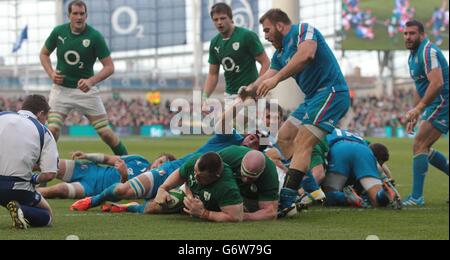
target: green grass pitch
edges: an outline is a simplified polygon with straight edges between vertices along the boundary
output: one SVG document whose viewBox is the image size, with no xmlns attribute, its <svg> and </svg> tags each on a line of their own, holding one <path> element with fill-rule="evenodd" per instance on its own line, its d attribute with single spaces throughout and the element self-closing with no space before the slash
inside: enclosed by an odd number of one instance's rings
<svg viewBox="0 0 450 260">
<path fill-rule="evenodd" d="M 394 211 L 387 209 L 373 209 L 367 210 L 313 207 L 293 218 L 266 222 L 223 223 L 211 223 L 181 215 L 152 215 L 116 214 L 102 214 L 98 208 L 85 212 L 70 212 L 68 208 L 74 200 L 49 200 L 55 214 L 53 226 L 48 228 L 31 229 L 24 231 L 12 230 L 10 218 L 6 209 L 0 209 L 0 239 L 64 239 L 70 234 L 76 235 L 81 239 L 174 239 L 179 240 L 190 239 L 208 240 L 219 239 L 242 240 L 312 239 L 344 239 L 361 240 L 370 235 L 375 235 L 382 239 L 449 239 L 449 211 L 447 201 L 449 190 L 449 181 L 447 176 L 431 167 L 427 178 L 425 191 L 426 207 Z M 184 137 L 171 139 L 124 139 L 130 152 L 144 155 L 152 160 L 162 152 L 171 152 L 180 156 L 192 151 L 206 140 L 204 137 Z M 387 144 L 391 151 L 390 167 L 395 176 L 401 193 L 405 197 L 411 189 L 411 159 L 412 139 L 384 139 L 376 140 Z M 94 139 L 86 141 L 64 139 L 59 142 L 60 158 L 68 158 L 71 151 L 80 150 L 91 152 L 111 152 L 104 144 Z M 434 147 L 448 155 L 448 139 L 442 139 Z"/>
</svg>

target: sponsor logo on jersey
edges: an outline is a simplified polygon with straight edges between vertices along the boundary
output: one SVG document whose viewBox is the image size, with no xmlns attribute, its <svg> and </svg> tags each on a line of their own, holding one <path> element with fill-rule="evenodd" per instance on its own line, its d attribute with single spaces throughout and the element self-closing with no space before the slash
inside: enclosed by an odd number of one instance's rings
<svg viewBox="0 0 450 260">
<path fill-rule="evenodd" d="M 84 39 L 82 43 L 83 45 L 83 46 L 87 48 L 88 47 L 90 46 L 91 41 L 89 39 L 85 39 L 85 41 Z"/>
<path fill-rule="evenodd" d="M 65 39 L 67 39 L 67 37 L 64 37 L 64 38 L 60 36 L 58 36 L 58 38 L 62 43 L 63 45 L 65 43 Z"/>
<path fill-rule="evenodd" d="M 235 42 L 235 44 L 234 42 L 232 46 L 235 51 L 238 51 L 240 47 L 240 43 L 239 42 Z"/>
<path fill-rule="evenodd" d="M 210 200 L 211 196 L 211 194 L 209 192 L 205 191 L 204 192 L 203 196 L 204 198 L 204 199 L 206 202 Z"/>
<path fill-rule="evenodd" d="M 216 47 L 214 47 L 214 48 L 219 55 L 220 49 L 220 47 L 218 46 Z"/>
</svg>

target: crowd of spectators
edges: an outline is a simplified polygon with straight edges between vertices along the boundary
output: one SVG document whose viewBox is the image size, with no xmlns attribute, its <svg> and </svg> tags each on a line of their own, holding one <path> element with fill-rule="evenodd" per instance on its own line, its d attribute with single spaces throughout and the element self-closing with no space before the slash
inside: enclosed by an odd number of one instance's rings
<svg viewBox="0 0 450 260">
<path fill-rule="evenodd" d="M 363 134 L 367 134 L 370 129 L 377 128 L 382 128 L 386 126 L 399 127 L 403 125 L 403 118 L 405 114 L 413 105 L 413 90 L 395 90 L 392 96 L 387 95 L 379 97 L 375 96 L 363 97 L 357 97 L 352 100 L 352 108 L 349 115 L 349 119 L 346 128 L 356 131 Z M 135 98 L 127 100 L 119 97 L 103 100 L 111 123 L 115 127 L 139 127 L 145 125 L 163 125 L 166 129 L 170 127 L 170 122 L 175 113 L 170 112 L 170 101 L 162 104 L 152 104 L 141 98 Z M 15 111 L 19 110 L 23 101 L 23 97 L 15 98 L 4 98 L 0 96 L 0 111 Z M 66 120 L 66 125 L 88 125 L 89 123 L 87 119 L 77 111 L 73 111 L 68 116 Z"/>
</svg>

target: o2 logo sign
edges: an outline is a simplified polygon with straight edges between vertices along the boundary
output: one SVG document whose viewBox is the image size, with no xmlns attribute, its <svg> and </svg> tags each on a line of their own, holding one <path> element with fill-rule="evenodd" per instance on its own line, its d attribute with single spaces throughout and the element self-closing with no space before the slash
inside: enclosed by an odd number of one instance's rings
<svg viewBox="0 0 450 260">
<path fill-rule="evenodd" d="M 114 31 L 120 35 L 125 35 L 134 34 L 136 38 L 144 38 L 144 26 L 141 24 L 139 24 L 139 18 L 136 10 L 131 7 L 127 6 L 120 6 L 114 10 L 111 16 L 111 24 Z M 122 23 L 120 22 L 124 17 L 128 19 L 130 23 Z"/>
<path fill-rule="evenodd" d="M 209 0 L 208 10 L 211 10 L 212 6 L 217 3 L 222 2 L 226 3 L 227 4 L 232 7 L 233 11 L 233 19 L 236 25 L 240 27 L 248 28 L 249 29 L 253 29 L 255 25 L 255 18 L 253 12 L 252 7 L 248 0 L 222 0 L 224 1 L 216 0 Z"/>
</svg>

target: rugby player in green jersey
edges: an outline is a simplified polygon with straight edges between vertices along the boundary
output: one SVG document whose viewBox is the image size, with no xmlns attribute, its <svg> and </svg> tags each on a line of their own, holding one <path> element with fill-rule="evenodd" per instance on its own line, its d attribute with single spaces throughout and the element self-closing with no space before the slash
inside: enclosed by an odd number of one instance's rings
<svg viewBox="0 0 450 260">
<path fill-rule="evenodd" d="M 114 73 L 114 66 L 111 54 L 102 35 L 92 27 L 86 24 L 87 14 L 87 5 L 83 1 L 77 0 L 68 3 L 68 17 L 71 22 L 55 27 L 43 46 L 40 55 L 41 64 L 54 84 L 50 93 L 49 102 L 51 109 L 49 116 L 49 129 L 57 141 L 61 130 L 67 116 L 73 109 L 77 109 L 86 116 L 101 138 L 113 151 L 117 155 L 127 155 L 127 150 L 118 137 L 109 126 L 107 114 L 99 94 L 99 90 L 96 85 Z M 57 62 L 56 71 L 52 66 L 50 55 L 56 49 L 57 51 Z M 100 72 L 94 74 L 94 64 L 98 58 L 103 66 Z"/>
</svg>

